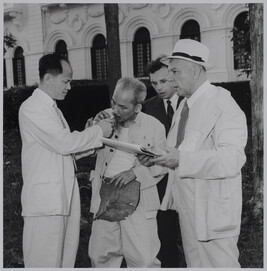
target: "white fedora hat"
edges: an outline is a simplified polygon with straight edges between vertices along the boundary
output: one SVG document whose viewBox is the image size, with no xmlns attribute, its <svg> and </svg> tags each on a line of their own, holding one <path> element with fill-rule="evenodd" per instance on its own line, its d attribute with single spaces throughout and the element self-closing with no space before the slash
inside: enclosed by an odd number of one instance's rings
<svg viewBox="0 0 267 271">
<path fill-rule="evenodd" d="M 190 39 L 182 39 L 178 41 L 177 42 L 173 50 L 172 55 L 162 58 L 161 62 L 165 64 L 167 64 L 168 63 L 170 59 L 181 59 L 185 60 L 202 65 L 206 68 L 210 68 L 211 66 L 209 62 L 208 64 L 209 53 L 209 49 L 203 44 L 197 41 Z"/>
</svg>

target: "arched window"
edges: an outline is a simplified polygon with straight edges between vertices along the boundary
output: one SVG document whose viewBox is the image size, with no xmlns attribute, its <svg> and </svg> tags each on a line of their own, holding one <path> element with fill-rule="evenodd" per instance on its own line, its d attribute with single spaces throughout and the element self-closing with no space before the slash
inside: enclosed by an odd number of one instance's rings
<svg viewBox="0 0 267 271">
<path fill-rule="evenodd" d="M 234 22 L 233 36 L 233 40 L 234 62 L 234 69 L 236 70 L 243 69 L 247 68 L 246 61 L 248 61 L 249 56 L 244 49 L 244 47 L 249 46 L 250 46 L 249 41 L 249 39 L 246 39 L 246 35 L 249 35 L 249 26 L 247 18 L 248 14 L 249 13 L 245 11 L 245 12 L 240 13 L 236 18 Z"/>
<path fill-rule="evenodd" d="M 137 30 L 134 37 L 133 46 L 133 56 L 134 72 L 134 76 L 137 77 L 141 77 L 146 76 L 146 71 L 145 73 L 147 63 L 150 62 L 151 58 L 151 47 L 150 34 L 148 30 L 144 27 L 142 27 Z"/>
<path fill-rule="evenodd" d="M 18 47 L 15 51 L 13 61 L 13 69 L 14 81 L 14 85 L 25 85 L 26 81 L 25 72 L 25 64 L 24 57 L 23 53 L 24 53 L 23 49 L 20 47 Z"/>
<path fill-rule="evenodd" d="M 183 25 L 181 31 L 180 39 L 192 39 L 200 42 L 200 27 L 197 21 L 193 20 L 187 20 Z"/>
<path fill-rule="evenodd" d="M 64 40 L 59 40 L 56 45 L 55 49 L 55 53 L 56 53 L 66 58 L 67 59 L 68 59 L 68 55 L 67 46 Z"/>
<path fill-rule="evenodd" d="M 92 63 L 91 61 L 92 67 L 92 75 L 93 79 L 98 80 L 103 80 L 107 79 L 107 62 L 106 45 L 106 41 L 105 37 L 101 34 L 97 34 L 93 41 L 93 45 L 91 48 L 91 55 Z"/>
</svg>

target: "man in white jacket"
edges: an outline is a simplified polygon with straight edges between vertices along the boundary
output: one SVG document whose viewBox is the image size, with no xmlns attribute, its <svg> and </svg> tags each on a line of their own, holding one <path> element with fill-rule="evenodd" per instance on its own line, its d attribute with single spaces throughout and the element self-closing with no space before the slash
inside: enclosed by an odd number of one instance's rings
<svg viewBox="0 0 267 271">
<path fill-rule="evenodd" d="M 177 42 L 173 50 L 173 54 L 165 59 L 169 64 L 170 77 L 178 94 L 185 97 L 175 115 L 168 135 L 167 142 L 166 154 L 155 159 L 143 159 L 142 163 L 148 166 L 153 163 L 164 166 L 169 168 L 169 180 L 165 196 L 162 203 L 161 209 L 174 208 L 179 212 L 180 224 L 187 267 L 223 267 L 240 267 L 238 260 L 239 254 L 237 243 L 240 232 L 242 200 L 242 188 L 241 169 L 246 160 L 244 150 L 247 140 L 247 128 L 245 116 L 228 91 L 220 87 L 216 87 L 207 80 L 206 69 L 208 65 L 209 50 L 205 45 L 193 40 L 182 39 Z"/>
<path fill-rule="evenodd" d="M 93 221 L 92 227 L 92 231 L 89 244 L 89 257 L 94 268 L 120 268 L 124 256 L 128 268 L 160 268 L 160 261 L 156 258 L 160 248 L 160 242 L 158 236 L 157 223 L 156 218 L 160 203 L 156 185 L 161 180 L 164 169 L 158 166 L 145 167 L 139 163 L 138 159 L 134 153 L 123 151 L 104 144 L 104 148 L 98 149 L 94 177 L 92 181 L 92 196 L 90 209 L 92 213 L 96 214 L 99 208 L 101 200 L 100 192 L 103 181 L 110 178 L 110 182 L 115 184 L 118 187 L 123 187 L 135 180 L 140 183 L 140 199 L 135 211 L 123 220 L 117 221 L 109 221 L 101 219 Z M 164 126 L 155 118 L 141 112 L 142 104 L 146 96 L 146 86 L 136 78 L 124 77 L 117 81 L 111 103 L 113 108 L 101 112 L 96 116 L 95 121 L 113 116 L 116 121 L 116 128 L 111 138 L 114 140 L 142 146 L 149 149 L 166 143 L 166 139 Z"/>
<path fill-rule="evenodd" d="M 68 61 L 62 57 L 54 54 L 50 54 L 42 57 L 39 62 L 39 72 L 40 82 L 39 86 L 33 93 L 21 106 L 19 112 L 19 122 L 22 141 L 22 169 L 23 185 L 21 198 L 22 204 L 22 215 L 24 219 L 23 244 L 23 251 L 25 267 L 74 267 L 79 240 L 80 204 L 79 191 L 74 169 L 75 161 L 74 153 L 102 146 L 101 136 L 109 137 L 113 129 L 111 121 L 103 120 L 93 127 L 80 132 L 76 131 L 71 132 L 65 119 L 61 112 L 57 107 L 56 100 L 63 100 L 68 92 L 72 78 L 72 70 Z"/>
</svg>

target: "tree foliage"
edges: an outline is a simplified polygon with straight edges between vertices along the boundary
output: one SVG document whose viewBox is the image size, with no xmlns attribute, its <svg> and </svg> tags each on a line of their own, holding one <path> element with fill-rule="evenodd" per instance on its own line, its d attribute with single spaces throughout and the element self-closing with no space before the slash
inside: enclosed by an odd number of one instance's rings
<svg viewBox="0 0 267 271">
<path fill-rule="evenodd" d="M 17 42 L 15 38 L 11 33 L 7 32 L 4 35 L 4 54 L 5 54 L 8 48 L 14 48 Z"/>
<path fill-rule="evenodd" d="M 241 69 L 238 70 L 242 73 L 245 73 L 248 77 L 251 73 L 251 52 L 250 31 L 250 17 L 248 12 L 247 16 L 244 23 L 245 23 L 244 28 L 240 29 L 236 27 L 234 27 L 232 31 L 233 33 L 233 39 L 232 37 L 234 56 L 235 60 L 241 59 L 243 60 L 243 64 Z"/>
</svg>

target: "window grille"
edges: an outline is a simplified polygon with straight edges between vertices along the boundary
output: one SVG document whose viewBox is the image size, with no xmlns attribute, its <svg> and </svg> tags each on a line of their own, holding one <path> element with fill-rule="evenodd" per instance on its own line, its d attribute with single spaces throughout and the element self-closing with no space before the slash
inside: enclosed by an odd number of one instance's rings
<svg viewBox="0 0 267 271">
<path fill-rule="evenodd" d="M 134 76 L 137 77 L 142 77 L 147 76 L 146 71 L 146 66 L 149 61 L 150 63 L 151 57 L 151 44 L 149 31 L 146 28 L 142 27 L 137 30 L 134 37 L 133 46 L 133 52 Z"/>
<path fill-rule="evenodd" d="M 106 42 L 105 37 L 101 34 L 99 34 L 94 38 L 93 45 L 91 48 L 91 56 L 92 62 L 91 60 L 92 66 L 92 75 L 93 79 L 98 80 L 103 80 L 107 79 L 107 61 Z"/>
<path fill-rule="evenodd" d="M 26 81 L 25 70 L 25 64 L 24 57 L 23 53 L 24 53 L 23 49 L 20 47 L 18 47 L 15 51 L 14 57 L 13 60 L 13 69 L 14 81 L 14 85 L 25 85 Z"/>
</svg>

